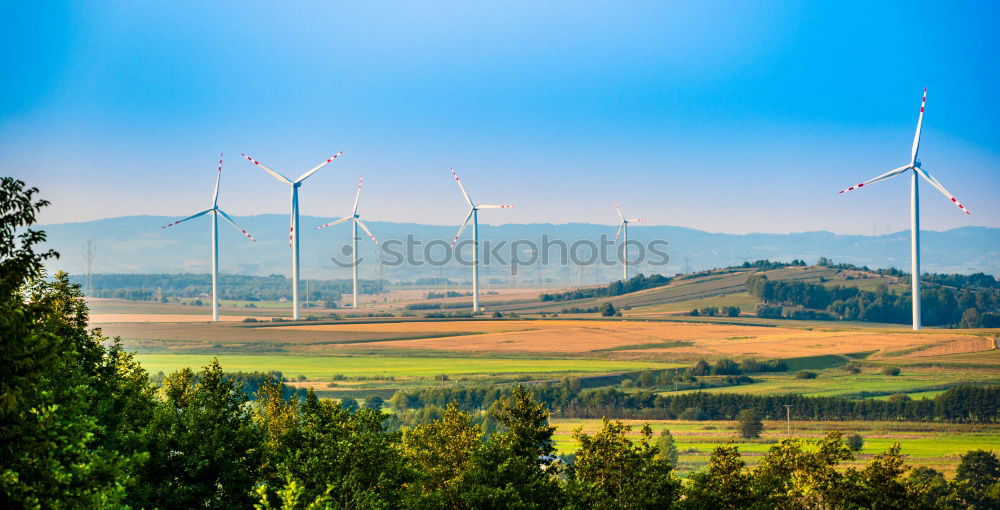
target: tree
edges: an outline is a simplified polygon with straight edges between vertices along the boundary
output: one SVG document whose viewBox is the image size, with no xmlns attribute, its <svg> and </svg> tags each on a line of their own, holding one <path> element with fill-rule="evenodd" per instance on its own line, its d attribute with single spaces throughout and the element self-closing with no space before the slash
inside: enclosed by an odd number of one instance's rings
<svg viewBox="0 0 1000 510">
<path fill-rule="evenodd" d="M 891 366 L 885 366 L 882 371 L 883 374 L 889 376 L 896 376 L 900 375 L 901 371 L 899 367 Z"/>
<path fill-rule="evenodd" d="M 674 469 L 676 469 L 679 455 L 678 449 L 674 438 L 668 429 L 663 429 L 657 439 L 656 444 L 658 450 L 657 459 L 665 461 Z"/>
<path fill-rule="evenodd" d="M 51 281 L 46 281 L 43 262 L 58 255 L 53 251 L 36 252 L 36 246 L 45 240 L 45 233 L 32 229 L 36 213 L 49 202 L 35 198 L 38 190 L 6 176 L 0 179 L 0 361 L 0 508 L 88 508 L 123 506 L 126 492 L 134 482 L 133 472 L 144 457 L 135 439 L 153 403 L 147 375 L 114 340 L 105 338 L 97 331 L 87 330 L 88 311 L 79 286 L 71 283 L 67 274 L 58 272 Z"/>
<path fill-rule="evenodd" d="M 759 438 L 761 433 L 763 430 L 763 423 L 755 411 L 748 409 L 740 411 L 737 417 L 738 427 L 742 438 L 749 439 L 754 439 Z"/>
<path fill-rule="evenodd" d="M 134 507 L 181 507 L 244 508 L 252 506 L 251 492 L 256 481 L 261 459 L 262 435 L 254 420 L 251 408 L 247 405 L 248 397 L 232 380 L 225 377 L 217 360 L 195 375 L 189 368 L 169 375 L 164 381 L 163 393 L 164 405 L 160 407 L 149 425 L 146 435 L 150 445 L 150 457 L 142 473 L 143 482 L 136 492 Z"/>
<path fill-rule="evenodd" d="M 686 509 L 725 510 L 738 510 L 754 507 L 755 494 L 749 489 L 753 488 L 751 475 L 745 471 L 746 463 L 741 459 L 736 445 L 724 445 L 715 448 L 710 458 L 707 468 L 689 476 L 690 484 L 686 487 L 682 507 Z"/>
<path fill-rule="evenodd" d="M 864 440 L 862 436 L 858 434 L 852 434 L 847 437 L 845 442 L 849 449 L 856 452 L 860 451 L 864 445 Z"/>
<path fill-rule="evenodd" d="M 715 364 L 711 372 L 716 375 L 738 375 L 742 373 L 741 369 L 737 363 L 731 359 L 727 358 L 720 358 Z"/>
<path fill-rule="evenodd" d="M 609 302 L 605 302 L 600 306 L 599 310 L 602 316 L 607 317 L 613 316 L 616 314 L 616 310 L 613 304 Z"/>
<path fill-rule="evenodd" d="M 633 443 L 627 436 L 632 427 L 617 421 L 611 422 L 605 418 L 600 431 L 592 436 L 584 433 L 578 428 L 574 433 L 574 437 L 581 445 L 574 464 L 569 468 L 569 480 L 566 487 L 569 508 L 617 509 L 668 508 L 679 498 L 680 482 L 672 473 L 670 463 L 657 457 L 659 450 L 650 443 L 652 431 L 647 424 L 641 429 L 638 443 Z"/>
<path fill-rule="evenodd" d="M 711 367 L 706 360 L 699 360 L 690 370 L 689 368 L 689 373 L 694 376 L 702 376 L 709 375 L 711 371 Z"/>
<path fill-rule="evenodd" d="M 468 484 L 462 496 L 464 503 L 472 508 L 557 508 L 560 502 L 561 490 L 558 479 L 559 466 L 554 460 L 555 446 L 553 440 L 555 429 L 548 422 L 549 413 L 544 404 L 537 401 L 521 387 L 517 386 L 509 396 L 495 402 L 487 414 L 499 423 L 501 430 L 491 435 L 484 445 L 473 454 L 473 463 L 466 475 Z"/>
<path fill-rule="evenodd" d="M 960 462 L 957 469 L 955 481 L 966 484 L 973 490 L 977 492 L 983 492 L 1000 482 L 1000 460 L 994 452 L 982 450 L 974 450 L 968 452 L 960 457 Z"/>
<path fill-rule="evenodd" d="M 409 488 L 408 498 L 420 507 L 466 508 L 462 495 L 466 488 L 466 474 L 473 464 L 473 456 L 480 447 L 482 433 L 480 425 L 473 424 L 469 413 L 459 410 L 455 403 L 450 403 L 440 420 L 425 425 L 418 425 L 403 433 L 402 455 L 416 474 L 416 481 Z"/>
<path fill-rule="evenodd" d="M 737 317 L 739 316 L 741 312 L 741 308 L 737 306 L 728 306 L 730 307 L 725 307 L 725 312 L 728 317 Z"/>
<path fill-rule="evenodd" d="M 381 410 L 384 404 L 384 400 L 380 397 L 376 395 L 373 395 L 365 399 L 365 408 L 373 410 Z"/>
<path fill-rule="evenodd" d="M 978 309 L 974 308 L 967 308 L 963 313 L 959 325 L 960 328 L 976 328 L 981 327 L 981 315 Z"/>
</svg>

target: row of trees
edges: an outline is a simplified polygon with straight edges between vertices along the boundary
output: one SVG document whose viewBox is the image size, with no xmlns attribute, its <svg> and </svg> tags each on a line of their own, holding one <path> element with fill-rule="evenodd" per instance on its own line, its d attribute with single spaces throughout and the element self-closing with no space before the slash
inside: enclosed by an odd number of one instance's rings
<svg viewBox="0 0 1000 510">
<path fill-rule="evenodd" d="M 195 298 L 211 294 L 211 274 L 93 274 L 91 278 L 94 297 L 152 301 L 166 297 Z M 275 300 L 289 296 L 291 281 L 283 275 L 255 276 L 232 274 L 219 274 L 220 299 L 257 301 L 266 300 Z M 352 292 L 352 281 L 347 279 L 333 280 L 308 280 L 310 299 L 339 301 L 342 295 Z M 377 294 L 383 286 L 376 280 L 359 280 L 359 294 Z M 70 282 L 83 285 L 86 281 L 86 275 L 72 275 Z"/>
<path fill-rule="evenodd" d="M 619 280 L 602 287 L 591 287 L 556 293 L 544 293 L 540 295 L 540 300 L 544 302 L 557 301 L 565 301 L 598 297 L 610 297 L 666 285 L 670 282 L 671 278 L 656 274 L 646 276 L 640 273 L 627 280 Z"/>
<path fill-rule="evenodd" d="M 772 281 L 762 274 L 754 273 L 747 279 L 746 286 L 747 292 L 761 299 L 765 303 L 757 309 L 758 315 L 765 317 L 785 316 L 790 318 L 813 319 L 838 319 L 898 323 L 908 323 L 911 319 L 911 297 L 907 294 L 897 294 L 890 291 L 887 286 L 881 285 L 873 291 L 863 290 L 856 287 L 832 286 L 795 281 Z M 973 328 L 978 327 L 1000 327 L 1000 289 L 993 287 L 954 288 L 943 286 L 923 288 L 921 292 L 923 322 L 928 325 L 956 326 Z M 800 307 L 784 314 L 779 306 Z M 955 280 L 979 282 L 986 279 L 960 279 L 951 274 Z"/>
<path fill-rule="evenodd" d="M 792 405 L 797 418 L 813 420 L 899 420 L 1000 423 L 1000 386 L 961 386 L 949 389 L 932 399 L 908 400 L 856 400 L 834 397 L 809 397 L 798 395 L 761 395 L 695 392 L 672 395 L 661 395 L 648 391 L 625 392 L 614 388 L 580 389 L 579 384 L 567 379 L 561 382 L 533 384 L 527 390 L 533 398 L 545 404 L 557 416 L 575 418 L 600 418 L 606 416 L 622 418 L 657 419 L 676 419 L 683 416 L 695 419 L 734 420 L 741 410 L 751 409 L 764 419 L 781 419 L 785 417 L 785 405 Z M 389 402 L 398 411 L 434 406 L 442 408 L 452 402 L 466 410 L 484 410 L 511 393 L 509 387 L 476 386 L 472 387 L 440 387 L 398 391 Z"/>
</svg>

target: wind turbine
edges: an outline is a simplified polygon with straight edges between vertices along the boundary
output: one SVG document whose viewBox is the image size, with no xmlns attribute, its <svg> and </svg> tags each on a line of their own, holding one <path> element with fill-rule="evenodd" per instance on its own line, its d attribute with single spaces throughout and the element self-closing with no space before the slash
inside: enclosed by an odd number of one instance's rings
<svg viewBox="0 0 1000 510">
<path fill-rule="evenodd" d="M 626 219 L 623 215 L 617 203 L 612 203 L 617 212 L 621 220 L 621 222 L 617 231 L 613 242 L 617 242 L 617 239 L 620 234 L 624 234 L 623 241 L 623 281 L 628 280 L 628 238 L 627 229 L 629 223 L 647 221 L 644 219 L 639 218 L 635 219 Z"/>
<path fill-rule="evenodd" d="M 293 320 L 300 320 L 299 303 L 299 237 L 298 233 L 299 219 L 298 190 L 304 181 L 321 168 L 339 157 L 343 152 L 338 153 L 309 170 L 293 181 L 281 174 L 272 170 L 243 152 L 242 156 L 255 165 L 260 167 L 278 180 L 290 186 L 291 190 L 290 219 L 290 227 L 289 242 L 292 249 Z"/>
<path fill-rule="evenodd" d="M 209 209 L 199 212 L 188 217 L 171 223 L 162 227 L 164 229 L 178 224 L 188 220 L 202 216 L 208 213 L 212 213 L 212 225 L 211 229 L 212 251 L 212 301 L 213 321 L 219 321 L 218 292 L 217 284 L 218 278 L 218 216 L 221 214 L 223 218 L 231 224 L 251 241 L 255 243 L 255 239 L 244 229 L 237 224 L 231 217 L 218 207 L 218 200 L 222 167 L 222 154 L 220 154 L 220 158 L 215 186 L 213 194 L 213 206 Z"/>
<path fill-rule="evenodd" d="M 919 206 L 918 175 L 934 187 L 959 208 L 967 214 L 972 213 L 963 205 L 938 181 L 925 170 L 917 158 L 918 152 L 927 91 L 925 86 L 909 163 L 869 180 L 840 191 L 839 193 L 854 190 L 911 170 L 911 262 L 912 326 L 913 330 L 919 330 L 921 325 L 920 290 L 919 227 Z"/>
<path fill-rule="evenodd" d="M 451 245 L 453 248 L 471 219 L 473 222 L 473 269 L 472 273 L 473 293 L 473 312 L 478 313 L 480 308 L 479 303 L 478 262 L 478 211 L 481 209 L 494 209 L 513 208 L 513 205 L 475 205 L 452 167 L 451 171 L 466 201 L 470 208 L 468 215 L 460 227 Z"/>
<path fill-rule="evenodd" d="M 353 263 L 353 308 L 357 309 L 358 303 L 358 248 L 357 244 L 358 236 L 357 227 L 360 226 L 369 236 L 374 243 L 378 246 L 378 242 L 371 232 L 361 220 L 358 213 L 358 206 L 363 180 L 363 176 L 358 182 L 356 195 L 354 203 L 352 215 L 325 224 L 316 228 L 321 229 L 334 225 L 353 220 L 352 253 L 354 258 Z"/>
</svg>

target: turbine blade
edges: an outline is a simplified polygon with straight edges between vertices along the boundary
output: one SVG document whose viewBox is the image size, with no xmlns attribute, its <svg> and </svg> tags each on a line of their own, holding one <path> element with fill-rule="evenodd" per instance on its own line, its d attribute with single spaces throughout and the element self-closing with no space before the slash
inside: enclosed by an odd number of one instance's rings
<svg viewBox="0 0 1000 510">
<path fill-rule="evenodd" d="M 630 223 L 635 222 L 644 222 L 647 220 L 643 218 L 638 218 L 634 219 L 631 219 L 625 220 Z"/>
<path fill-rule="evenodd" d="M 357 214 L 358 205 L 363 181 L 363 175 L 358 182 L 356 195 L 353 208 L 353 214 Z"/>
<path fill-rule="evenodd" d="M 321 229 L 338 224 L 343 223 L 354 218 L 353 216 L 348 216 L 343 218 L 342 218 L 332 222 L 327 223 L 316 228 Z"/>
<path fill-rule="evenodd" d="M 208 209 L 197 213 L 190 216 L 168 224 L 160 228 L 165 228 L 170 227 L 189 220 L 199 217 L 208 213 L 212 211 L 212 209 Z"/>
<path fill-rule="evenodd" d="M 221 214 L 226 221 L 227 221 L 243 234 L 250 240 L 255 243 L 256 241 L 254 237 L 243 228 L 236 223 L 229 215 L 222 210 L 217 208 L 216 210 Z"/>
<path fill-rule="evenodd" d="M 220 184 L 222 167 L 223 159 L 223 155 L 224 154 L 220 153 L 220 159 L 218 167 L 217 178 L 213 195 L 213 206 L 217 206 Z"/>
<path fill-rule="evenodd" d="M 469 195 L 465 189 L 458 176 L 454 169 L 452 167 L 451 171 L 465 199 L 470 207 L 475 207 Z"/>
<path fill-rule="evenodd" d="M 912 147 L 911 160 L 911 165 L 915 165 L 918 152 L 920 137 L 922 126 L 922 120 L 924 113 L 926 102 L 927 88 L 925 87 L 924 89 L 916 131 Z"/>
<path fill-rule="evenodd" d="M 956 197 L 949 192 L 945 187 L 924 169 L 919 167 L 914 167 L 918 174 L 939 191 L 954 204 L 967 214 L 971 215 L 971 212 L 963 204 L 958 201 Z"/>
<path fill-rule="evenodd" d="M 495 209 L 512 208 L 516 207 L 513 205 L 479 205 L 475 207 L 478 209 Z"/>
<path fill-rule="evenodd" d="M 622 221 L 625 221 L 625 219 L 617 203 L 613 203 L 613 205 L 617 212 L 619 216 Z"/>
<path fill-rule="evenodd" d="M 617 240 L 617 239 L 625 226 L 625 222 L 623 221 L 620 225 L 614 237 L 613 243 L 618 241 Z"/>
<path fill-rule="evenodd" d="M 289 184 L 293 183 L 286 177 L 281 174 L 270 169 L 256 160 L 244 153 L 242 153 L 242 156 L 253 164 L 257 165 L 269 173 L 277 179 L 282 182 Z"/>
<path fill-rule="evenodd" d="M 838 193 L 842 193 L 860 188 L 865 186 L 891 177 L 899 174 L 911 168 L 911 165 L 904 165 L 904 166 L 891 170 L 874 178 L 842 190 Z"/>
<path fill-rule="evenodd" d="M 460 227 L 451 245 L 453 247 L 454 247 L 467 225 L 469 221 L 472 217 L 475 209 L 470 209 L 469 213 L 465 220 Z"/>
<path fill-rule="evenodd" d="M 377 245 L 379 245 L 378 241 L 364 223 L 359 219 L 361 218 L 354 218 L 357 223 L 369 236 L 372 241 Z"/>
<path fill-rule="evenodd" d="M 302 182 L 321 168 L 341 156 L 343 152 L 341 151 L 326 160 L 313 168 L 306 172 L 298 178 L 295 182 L 298 183 Z"/>
</svg>

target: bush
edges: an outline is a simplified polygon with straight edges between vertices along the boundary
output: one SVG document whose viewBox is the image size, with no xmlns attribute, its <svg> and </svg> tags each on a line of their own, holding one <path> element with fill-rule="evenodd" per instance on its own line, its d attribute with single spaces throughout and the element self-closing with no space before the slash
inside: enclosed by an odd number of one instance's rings
<svg viewBox="0 0 1000 510">
<path fill-rule="evenodd" d="M 616 315 L 616 310 L 613 304 L 609 302 L 607 302 L 600 305 L 600 312 L 602 316 L 609 317 Z"/>
<path fill-rule="evenodd" d="M 883 367 L 882 374 L 889 376 L 898 376 L 901 372 L 900 368 L 891 366 Z"/>
<path fill-rule="evenodd" d="M 819 375 L 815 372 L 804 370 L 802 370 L 796 373 L 796 378 L 801 379 L 816 379 Z"/>
<path fill-rule="evenodd" d="M 435 376 L 435 380 L 438 381 L 447 381 L 449 380 L 449 376 L 445 374 L 439 374 Z"/>
<path fill-rule="evenodd" d="M 737 306 L 731 306 L 724 309 L 725 313 L 728 317 L 738 317 L 741 312 L 741 308 Z"/>
<path fill-rule="evenodd" d="M 698 309 L 692 309 L 689 313 L 689 315 L 695 317 L 700 316 Z"/>
<path fill-rule="evenodd" d="M 755 411 L 748 409 L 740 411 L 737 417 L 738 427 L 741 437 L 748 439 L 754 439 L 759 438 L 761 433 L 763 430 L 763 425 L 762 421 Z"/>
<path fill-rule="evenodd" d="M 851 450 L 856 452 L 861 450 L 864 444 L 864 441 L 861 435 L 857 434 L 853 434 L 846 437 L 846 444 Z"/>
<path fill-rule="evenodd" d="M 846 371 L 852 374 L 858 374 L 862 371 L 862 366 L 859 362 L 855 362 L 851 361 L 843 367 Z"/>
<path fill-rule="evenodd" d="M 723 358 L 718 360 L 713 368 L 713 373 L 716 375 L 740 375 L 742 372 L 737 363 L 728 358 Z"/>
<path fill-rule="evenodd" d="M 384 399 L 376 395 L 368 397 L 365 401 L 365 408 L 373 410 L 381 410 L 384 404 Z"/>
<path fill-rule="evenodd" d="M 247 317 L 242 320 L 242 322 L 247 323 L 251 323 L 258 322 L 256 318 L 251 317 Z"/>
<path fill-rule="evenodd" d="M 756 306 L 755 311 L 755 316 L 763 318 L 783 318 L 782 311 L 782 307 L 779 305 L 769 305 L 761 303 Z"/>
<path fill-rule="evenodd" d="M 700 315 L 712 317 L 717 316 L 719 311 L 717 307 L 711 306 L 709 307 L 703 307 L 700 311 Z"/>
<path fill-rule="evenodd" d="M 702 376 L 709 375 L 711 371 L 711 368 L 707 361 L 703 360 L 699 360 L 690 370 L 689 368 L 689 373 L 694 376 Z"/>
</svg>

